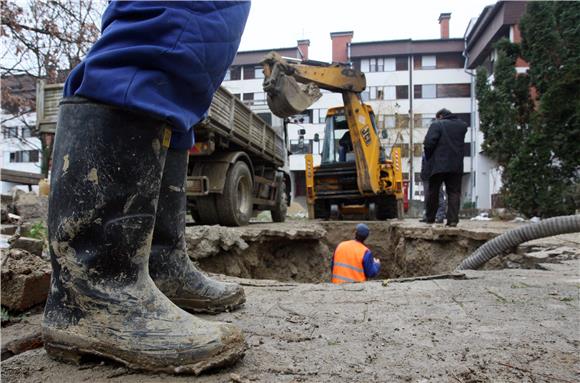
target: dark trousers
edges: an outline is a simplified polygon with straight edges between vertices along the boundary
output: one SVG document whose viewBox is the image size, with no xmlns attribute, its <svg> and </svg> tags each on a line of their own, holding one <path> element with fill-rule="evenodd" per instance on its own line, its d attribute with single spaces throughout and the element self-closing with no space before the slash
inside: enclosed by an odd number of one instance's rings
<svg viewBox="0 0 580 383">
<path fill-rule="evenodd" d="M 426 216 L 427 222 L 434 222 L 438 206 L 439 191 L 442 184 L 444 182 L 448 198 L 447 219 L 447 223 L 458 223 L 459 219 L 458 216 L 460 204 L 462 173 L 440 173 L 432 175 L 429 179 L 429 190 L 426 207 L 427 212 Z"/>
</svg>

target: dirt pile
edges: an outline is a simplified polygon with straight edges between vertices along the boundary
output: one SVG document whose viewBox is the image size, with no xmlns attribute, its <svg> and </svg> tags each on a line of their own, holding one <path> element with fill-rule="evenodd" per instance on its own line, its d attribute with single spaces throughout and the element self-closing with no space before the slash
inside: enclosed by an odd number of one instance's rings
<svg viewBox="0 0 580 383">
<path fill-rule="evenodd" d="M 230 228 L 215 226 L 196 226 L 187 228 L 186 233 L 189 254 L 191 258 L 199 263 L 202 269 L 210 272 L 245 278 L 274 279 L 281 281 L 312 282 L 320 282 L 328 280 L 330 271 L 329 267 L 331 256 L 331 252 L 323 239 L 326 235 L 324 228 L 319 225 L 298 225 L 291 223 L 283 224 L 257 224 L 242 228 Z"/>
</svg>

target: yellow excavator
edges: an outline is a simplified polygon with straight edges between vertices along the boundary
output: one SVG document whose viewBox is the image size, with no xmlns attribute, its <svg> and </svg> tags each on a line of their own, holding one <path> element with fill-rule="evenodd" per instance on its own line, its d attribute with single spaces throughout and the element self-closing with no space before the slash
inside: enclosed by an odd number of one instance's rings
<svg viewBox="0 0 580 383">
<path fill-rule="evenodd" d="M 361 94 L 366 88 L 365 74 L 345 64 L 304 61 L 283 57 L 272 51 L 262 61 L 264 75 L 263 88 L 266 93 L 269 107 L 275 115 L 285 118 L 301 113 L 321 97 L 320 88 L 342 94 L 344 106 L 329 109 L 327 113 L 321 162 L 320 166 L 314 167 L 312 154 L 306 154 L 306 186 L 309 218 L 338 219 L 356 216 L 371 220 L 403 217 L 403 186 L 400 148 L 394 147 L 391 152 L 391 159 L 387 159 L 381 146 L 372 108 L 361 101 Z"/>
</svg>

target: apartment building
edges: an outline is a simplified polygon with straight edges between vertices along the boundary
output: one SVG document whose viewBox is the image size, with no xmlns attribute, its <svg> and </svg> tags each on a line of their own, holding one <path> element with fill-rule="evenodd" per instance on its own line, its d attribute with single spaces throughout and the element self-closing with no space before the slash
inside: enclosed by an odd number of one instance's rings
<svg viewBox="0 0 580 383">
<path fill-rule="evenodd" d="M 420 176 L 424 137 L 437 111 L 446 107 L 471 126 L 471 77 L 464 69 L 465 60 L 463 56 L 464 42 L 462 38 L 449 38 L 450 13 L 442 13 L 439 18 L 441 34 L 439 39 L 425 40 L 396 40 L 365 42 L 351 42 L 352 34 L 330 35 L 334 39 L 340 39 L 340 44 L 333 43 L 333 60 L 339 61 L 345 58 L 356 68 L 364 72 L 367 80 L 367 89 L 362 95 L 362 99 L 373 107 L 379 131 L 383 137 L 382 142 L 388 153 L 393 146 L 402 146 L 404 179 L 409 181 L 409 199 L 424 200 L 423 184 Z M 463 201 L 472 201 L 469 187 L 473 166 L 471 157 L 470 132 L 467 133 L 464 149 L 464 158 Z"/>
<path fill-rule="evenodd" d="M 381 141 L 388 151 L 395 145 L 402 146 L 404 179 L 409 180 L 409 196 L 413 199 L 423 200 L 423 190 L 420 176 L 422 143 L 428 127 L 436 112 L 443 107 L 451 110 L 471 125 L 471 77 L 464 69 L 465 60 L 462 54 L 464 47 L 464 38 L 449 38 L 449 23 L 451 14 L 445 13 L 439 17 L 441 35 L 439 39 L 427 40 L 393 40 L 366 42 L 352 42 L 354 31 L 330 32 L 332 48 L 332 61 L 349 63 L 366 74 L 368 88 L 362 95 L 363 101 L 371 105 L 374 109 L 381 134 L 387 137 Z M 319 164 L 324 132 L 324 121 L 328 108 L 342 105 L 342 98 L 340 94 L 323 91 L 323 97 L 301 115 L 293 116 L 288 127 L 291 154 L 289 164 L 293 182 L 294 196 L 304 195 L 304 154 L 313 152 L 315 165 Z M 226 87 L 274 125 L 281 125 L 282 121 L 269 114 L 261 84 L 263 76 L 259 63 L 262 57 L 271 50 L 275 50 L 283 56 L 308 59 L 309 40 L 299 40 L 297 47 L 246 52 L 239 52 L 224 82 Z M 465 154 L 464 200 L 471 200 L 469 184 L 473 167 L 471 156 L 470 133 L 466 137 Z"/>
<path fill-rule="evenodd" d="M 472 75 L 472 88 L 474 88 L 476 69 L 481 66 L 487 69 L 489 76 L 488 80 L 492 82 L 496 52 L 492 46 L 500 39 L 507 38 L 514 43 L 522 42 L 519 27 L 519 21 L 526 9 L 527 1 L 500 1 L 495 4 L 485 7 L 479 17 L 472 19 L 467 28 L 464 36 L 465 46 L 466 67 Z M 496 206 L 497 198 L 502 185 L 501 180 L 501 170 L 495 162 L 484 154 L 481 148 L 484 138 L 483 134 L 480 130 L 479 117 L 476 96 L 472 91 L 471 102 L 474 116 L 473 121 L 474 162 L 473 199 L 479 209 L 489 209 Z M 518 73 L 525 73 L 529 65 L 521 58 L 516 61 L 516 69 Z"/>
<path fill-rule="evenodd" d="M 1 129 L 2 141 L 0 148 L 0 168 L 5 169 L 38 174 L 41 169 L 41 143 L 39 138 L 33 136 L 33 128 L 35 125 L 35 112 L 28 113 L 23 116 L 17 116 L 10 114 L 3 109 L 0 115 L 2 123 Z M 13 76 L 2 79 L 2 86 L 10 88 L 10 94 L 14 97 L 21 97 L 27 100 L 34 100 L 35 90 L 35 82 L 33 78 L 26 76 Z M 27 191 L 29 187 L 10 182 L 1 181 L 0 192 L 4 194 L 10 193 L 15 186 Z M 10 100 L 3 100 L 4 106 L 9 107 Z"/>
</svg>

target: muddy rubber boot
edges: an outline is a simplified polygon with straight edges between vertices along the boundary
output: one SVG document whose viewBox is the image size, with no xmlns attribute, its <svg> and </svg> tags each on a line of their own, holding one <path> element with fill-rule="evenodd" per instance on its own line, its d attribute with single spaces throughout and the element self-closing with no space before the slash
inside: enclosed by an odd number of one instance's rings
<svg viewBox="0 0 580 383">
<path fill-rule="evenodd" d="M 233 363 L 243 355 L 246 347 L 241 331 L 233 325 L 199 319 L 176 306 L 155 286 L 148 269 L 150 249 L 161 179 L 170 133 L 163 123 L 145 115 L 90 102 L 84 99 L 70 98 L 61 103 L 53 157 L 51 193 L 49 203 L 49 244 L 53 273 L 42 325 L 44 344 L 49 357 L 79 363 L 84 356 L 98 356 L 112 359 L 134 369 L 173 373 L 199 373 L 205 370 Z"/>
<path fill-rule="evenodd" d="M 185 238 L 185 219 L 187 206 L 185 186 L 186 186 L 188 151 L 168 149 L 161 185 L 161 190 L 157 210 L 149 264 L 150 274 L 157 286 L 166 296 L 183 309 L 194 312 L 215 313 L 232 310 L 242 305 L 245 301 L 245 296 L 243 288 L 237 284 L 216 281 L 210 278 L 197 269 L 187 254 L 187 250 Z"/>
</svg>

